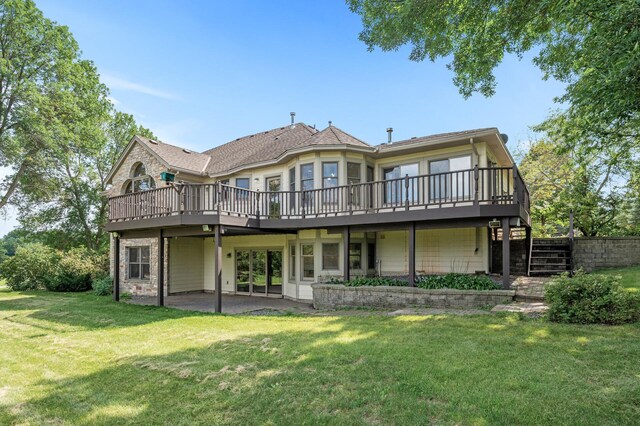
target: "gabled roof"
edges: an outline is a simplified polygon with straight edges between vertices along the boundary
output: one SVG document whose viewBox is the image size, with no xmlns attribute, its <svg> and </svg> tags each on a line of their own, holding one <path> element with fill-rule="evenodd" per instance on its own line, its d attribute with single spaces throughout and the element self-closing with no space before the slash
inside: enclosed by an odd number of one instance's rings
<svg viewBox="0 0 640 426">
<path fill-rule="evenodd" d="M 148 149 L 156 154 L 171 168 L 196 174 L 204 174 L 211 159 L 209 155 L 196 152 L 159 141 L 154 140 L 141 136 L 135 137 Z"/>
<path fill-rule="evenodd" d="M 371 148 L 371 146 L 338 128 L 333 126 L 329 126 L 323 130 L 313 135 L 308 141 L 307 145 L 333 145 L 337 146 L 342 145 Z"/>
</svg>

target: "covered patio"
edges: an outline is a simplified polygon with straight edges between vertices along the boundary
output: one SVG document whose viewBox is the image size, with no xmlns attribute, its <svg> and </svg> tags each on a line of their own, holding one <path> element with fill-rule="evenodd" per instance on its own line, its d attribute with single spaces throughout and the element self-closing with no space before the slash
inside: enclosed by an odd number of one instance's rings
<svg viewBox="0 0 640 426">
<path fill-rule="evenodd" d="M 283 313 L 305 313 L 314 312 L 311 302 L 302 302 L 279 298 L 224 294 L 222 294 L 222 313 L 227 314 L 249 314 L 253 313 L 258 314 L 263 313 L 267 316 L 269 311 L 279 311 Z M 164 302 L 166 306 L 179 309 L 206 312 L 215 312 L 215 294 L 209 293 L 192 293 L 188 294 L 182 294 L 165 296 Z M 153 296 L 134 296 L 129 301 L 130 303 L 144 305 L 157 305 L 157 297 Z"/>
</svg>

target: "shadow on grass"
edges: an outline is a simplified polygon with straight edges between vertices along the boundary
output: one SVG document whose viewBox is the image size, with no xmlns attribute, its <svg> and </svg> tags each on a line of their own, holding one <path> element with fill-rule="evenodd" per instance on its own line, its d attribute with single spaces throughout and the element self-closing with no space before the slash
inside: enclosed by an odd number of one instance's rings
<svg viewBox="0 0 640 426">
<path fill-rule="evenodd" d="M 98 329 L 114 327 L 129 327 L 143 325 L 161 321 L 205 315 L 204 313 L 151 306 L 138 306 L 126 303 L 116 302 L 106 296 L 96 296 L 90 292 L 80 293 L 59 293 L 43 291 L 29 291 L 25 292 L 6 293 L 13 297 L 5 299 L 0 299 L 0 315 L 6 321 L 28 321 L 30 326 L 56 332 Z M 23 314 L 10 315 L 10 311 L 33 311 L 25 315 Z M 50 324 L 56 324 L 62 327 L 55 327 Z"/>
</svg>

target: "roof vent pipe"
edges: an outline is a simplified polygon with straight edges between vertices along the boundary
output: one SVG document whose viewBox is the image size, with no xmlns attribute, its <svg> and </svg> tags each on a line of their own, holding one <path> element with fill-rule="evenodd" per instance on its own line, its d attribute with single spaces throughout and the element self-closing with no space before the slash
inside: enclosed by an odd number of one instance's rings
<svg viewBox="0 0 640 426">
<path fill-rule="evenodd" d="M 330 119 L 328 122 L 328 126 L 331 127 L 332 127 L 332 122 Z"/>
<path fill-rule="evenodd" d="M 293 129 L 295 121 L 295 117 L 296 113 L 294 112 L 290 112 L 291 120 L 291 126 Z"/>
<path fill-rule="evenodd" d="M 387 127 L 388 139 L 388 143 L 391 144 L 392 142 L 392 137 L 393 129 L 394 128 L 390 127 L 388 129 Z"/>
</svg>

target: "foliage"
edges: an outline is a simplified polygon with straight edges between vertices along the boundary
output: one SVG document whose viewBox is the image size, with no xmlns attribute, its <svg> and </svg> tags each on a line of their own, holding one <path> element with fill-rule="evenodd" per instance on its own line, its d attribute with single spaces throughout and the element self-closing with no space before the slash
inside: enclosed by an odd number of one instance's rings
<svg viewBox="0 0 640 426">
<path fill-rule="evenodd" d="M 531 197 L 531 212 L 533 223 L 534 237 L 544 237 L 558 235 L 567 235 L 569 222 L 570 211 L 574 210 L 575 220 L 575 229 L 584 236 L 633 234 L 633 228 L 624 223 L 624 215 L 631 211 L 630 206 L 624 205 L 624 200 L 634 200 L 634 194 L 626 186 L 620 184 L 628 179 L 629 169 L 624 163 L 617 160 L 617 154 L 605 155 L 605 160 L 599 155 L 563 151 L 559 144 L 540 140 L 531 145 L 521 161 L 520 171 L 528 185 Z"/>
<path fill-rule="evenodd" d="M 452 58 L 449 67 L 454 73 L 454 82 L 464 97 L 470 97 L 475 91 L 489 97 L 495 93 L 496 82 L 494 71 L 506 55 L 523 56 L 525 52 L 535 50 L 537 54 L 532 62 L 542 70 L 544 79 L 554 78 L 566 84 L 565 93 L 555 101 L 567 108 L 553 115 L 536 129 L 546 132 L 549 138 L 560 143 L 568 150 L 579 147 L 590 153 L 620 151 L 628 160 L 637 155 L 640 145 L 640 57 L 640 3 L 636 0 L 605 1 L 595 0 L 570 1 L 488 0 L 465 0 L 450 2 L 411 0 L 399 1 L 377 0 L 347 0 L 350 9 L 361 16 L 364 27 L 359 37 L 372 51 L 376 46 L 385 51 L 395 50 L 406 44 L 412 45 L 410 60 Z"/>
<path fill-rule="evenodd" d="M 344 281 L 340 279 L 333 277 L 329 278 L 329 283 L 334 284 L 342 284 L 346 286 L 407 286 L 407 282 L 399 279 L 384 277 L 355 277 L 348 281 Z"/>
<path fill-rule="evenodd" d="M 102 267 L 101 256 L 95 255 L 85 248 L 76 248 L 60 254 L 60 259 L 59 263 L 52 273 L 45 278 L 45 288 L 50 291 L 67 292 L 71 292 L 86 291 L 92 288 L 92 280 L 103 277 L 105 272 Z"/>
<path fill-rule="evenodd" d="M 640 295 L 626 291 L 619 285 L 619 277 L 610 275 L 590 274 L 578 272 L 574 277 L 570 277 L 566 274 L 556 278 L 545 287 L 545 300 L 549 303 L 548 318 L 552 321 L 558 322 L 591 324 L 595 323 L 608 324 L 621 324 L 640 320 Z"/>
<path fill-rule="evenodd" d="M 6 280 L 7 286 L 16 291 L 40 289 L 45 288 L 49 277 L 53 276 L 60 261 L 60 253 L 52 248 L 39 243 L 33 243 L 18 247 L 14 256 L 7 259 L 0 266 L 0 276 Z"/>
<path fill-rule="evenodd" d="M 106 274 L 105 263 L 105 255 L 96 254 L 84 248 L 77 248 L 64 252 L 55 249 L 41 243 L 29 243 L 18 247 L 15 254 L 0 265 L 0 276 L 6 280 L 8 286 L 14 290 L 23 290 L 46 289 L 52 291 L 84 291 L 91 288 L 91 283 L 94 278 L 100 278 Z"/>
<path fill-rule="evenodd" d="M 100 278 L 94 279 L 92 283 L 92 287 L 94 294 L 100 296 L 104 296 L 111 295 L 113 291 L 113 279 L 109 276 L 105 276 Z"/>
<path fill-rule="evenodd" d="M 421 288 L 428 289 L 439 289 L 443 288 L 463 290 L 492 290 L 501 289 L 502 287 L 488 276 L 480 275 L 472 275 L 456 273 L 448 273 L 450 274 L 440 275 L 422 276 L 417 279 L 416 285 Z"/>
</svg>

